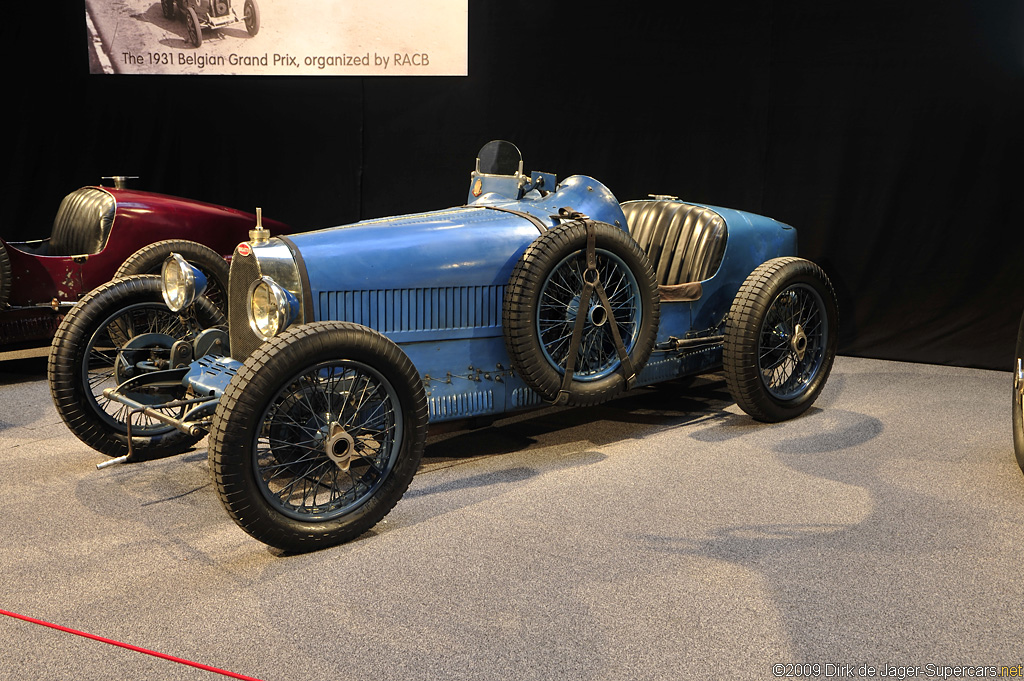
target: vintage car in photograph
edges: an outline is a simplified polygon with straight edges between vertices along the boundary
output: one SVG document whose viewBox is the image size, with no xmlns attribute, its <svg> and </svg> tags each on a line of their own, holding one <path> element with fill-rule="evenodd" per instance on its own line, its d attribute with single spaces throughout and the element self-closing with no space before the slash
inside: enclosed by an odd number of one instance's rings
<svg viewBox="0 0 1024 681">
<path fill-rule="evenodd" d="M 176 253 L 168 257 L 159 276 L 134 276 L 108 283 L 87 296 L 63 319 L 47 363 L 51 392 L 62 419 L 81 441 L 112 457 L 100 466 L 185 452 L 208 433 L 209 461 L 219 495 L 233 521 L 252 536 L 283 551 L 307 551 L 356 538 L 382 519 L 406 491 L 419 465 L 429 424 L 490 419 L 514 411 L 552 405 L 593 406 L 633 388 L 723 368 L 727 385 L 738 405 L 757 421 L 775 422 L 801 415 L 813 403 L 828 378 L 837 345 L 838 310 L 832 285 L 820 267 L 796 256 L 796 230 L 767 217 L 660 196 L 620 204 L 609 189 L 591 177 L 575 175 L 558 182 L 551 173 L 524 173 L 518 148 L 500 140 L 481 148 L 465 205 L 432 212 L 376 219 L 292 236 L 271 237 L 258 227 L 235 249 L 230 268 L 227 327 L 218 324 L 218 311 L 202 296 L 203 276 Z"/>
<path fill-rule="evenodd" d="M 164 260 L 172 252 L 182 253 L 210 279 L 209 298 L 226 309 L 228 266 L 225 256 L 229 256 L 239 241 L 245 239 L 255 220 L 254 214 L 192 200 L 125 188 L 125 177 L 111 178 L 115 186 L 86 186 L 71 192 L 61 201 L 49 238 L 22 242 L 0 240 L 0 351 L 50 343 L 61 318 L 85 293 L 117 276 L 159 272 Z M 290 232 L 286 224 L 269 219 L 264 222 L 274 234 Z"/>
<path fill-rule="evenodd" d="M 184 20 L 189 43 L 194 47 L 201 47 L 203 40 L 203 29 L 218 29 L 235 24 L 242 23 L 250 36 L 256 36 L 260 28 L 260 15 L 257 0 L 244 0 L 241 17 L 237 13 L 230 0 L 160 0 L 164 18 L 173 20 L 180 16 Z"/>
</svg>

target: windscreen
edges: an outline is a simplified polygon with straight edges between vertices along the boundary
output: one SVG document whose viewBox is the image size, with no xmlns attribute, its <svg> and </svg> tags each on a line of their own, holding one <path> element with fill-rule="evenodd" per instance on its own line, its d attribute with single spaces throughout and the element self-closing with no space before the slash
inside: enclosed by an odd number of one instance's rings
<svg viewBox="0 0 1024 681">
<path fill-rule="evenodd" d="M 522 163 L 522 157 L 518 148 L 510 142 L 498 140 L 487 143 L 480 151 L 478 157 L 478 172 L 489 175 L 496 175 L 513 176 L 520 172 Z"/>
</svg>

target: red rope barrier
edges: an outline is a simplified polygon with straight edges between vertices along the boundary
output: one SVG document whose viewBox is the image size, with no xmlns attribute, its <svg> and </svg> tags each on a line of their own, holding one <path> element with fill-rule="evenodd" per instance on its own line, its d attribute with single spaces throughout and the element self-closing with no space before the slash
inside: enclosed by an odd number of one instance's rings
<svg viewBox="0 0 1024 681">
<path fill-rule="evenodd" d="M 17 619 L 97 641 L 152 656 L 169 661 L 208 671 L 244 681 L 261 681 L 258 679 L 203 664 L 194 662 L 173 656 L 81 631 L 0 609 L 0 614 Z"/>
</svg>

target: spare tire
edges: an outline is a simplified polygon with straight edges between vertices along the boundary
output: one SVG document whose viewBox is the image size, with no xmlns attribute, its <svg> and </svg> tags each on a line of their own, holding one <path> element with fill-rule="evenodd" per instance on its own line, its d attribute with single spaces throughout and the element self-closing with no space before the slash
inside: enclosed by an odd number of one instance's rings
<svg viewBox="0 0 1024 681">
<path fill-rule="evenodd" d="M 504 295 L 503 322 L 505 342 L 513 367 L 525 383 L 544 399 L 559 404 L 582 406 L 603 402 L 621 393 L 645 364 L 653 348 L 659 322 L 659 299 L 653 270 L 642 248 L 624 231 L 605 223 L 577 219 L 543 233 L 526 249 L 514 269 Z M 586 308 L 573 363 L 568 366 L 579 308 Z M 588 281 L 598 280 L 588 303 L 580 304 Z M 588 268 L 588 235 L 593 232 L 594 268 Z M 571 381 L 565 384 L 567 371 L 571 372 Z"/>
</svg>

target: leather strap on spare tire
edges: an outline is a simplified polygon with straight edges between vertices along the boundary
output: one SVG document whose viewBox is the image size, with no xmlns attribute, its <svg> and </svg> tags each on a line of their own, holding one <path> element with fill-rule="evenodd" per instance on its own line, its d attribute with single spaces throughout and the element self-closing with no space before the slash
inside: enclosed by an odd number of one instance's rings
<svg viewBox="0 0 1024 681">
<path fill-rule="evenodd" d="M 568 404 L 572 382 L 577 362 L 586 315 L 579 314 L 578 310 L 589 307 L 593 294 L 597 295 L 604 310 L 612 309 L 605 290 L 600 279 L 600 274 L 597 268 L 595 222 L 589 220 L 585 221 L 587 231 L 587 241 L 585 257 L 587 269 L 583 273 L 583 288 L 581 293 L 572 335 L 568 349 L 568 357 L 572 360 L 567 362 L 558 396 L 554 399 L 554 404 L 559 405 Z M 626 381 L 626 389 L 631 388 L 635 382 L 636 375 L 634 369 L 622 340 L 614 315 L 609 314 L 610 322 L 606 322 L 610 330 L 616 353 L 619 359 Z"/>
<path fill-rule="evenodd" d="M 580 406 L 594 404 L 610 399 L 632 386 L 651 352 L 658 327 L 659 306 L 655 276 L 646 255 L 628 234 L 613 226 L 582 217 L 555 227 L 539 236 L 524 252 L 513 272 L 504 297 L 503 322 L 506 345 L 513 367 L 526 384 L 544 399 L 555 404 Z"/>
</svg>

